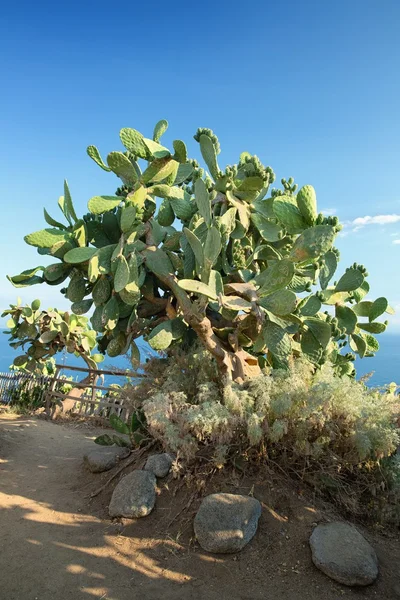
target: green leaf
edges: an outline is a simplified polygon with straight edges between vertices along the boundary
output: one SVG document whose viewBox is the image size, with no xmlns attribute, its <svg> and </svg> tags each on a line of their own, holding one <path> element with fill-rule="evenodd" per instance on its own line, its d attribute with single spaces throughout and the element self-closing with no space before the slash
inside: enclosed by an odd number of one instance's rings
<svg viewBox="0 0 400 600">
<path fill-rule="evenodd" d="M 307 298 L 307 299 L 305 303 L 301 306 L 300 311 L 301 315 L 306 316 L 313 316 L 319 312 L 321 308 L 322 305 L 320 299 L 315 296 L 316 295 L 312 295 Z"/>
<path fill-rule="evenodd" d="M 130 151 L 136 156 L 144 159 L 148 158 L 148 151 L 143 141 L 143 135 L 135 129 L 128 128 L 124 128 L 120 130 L 120 138 L 122 143 L 126 149 Z"/>
<path fill-rule="evenodd" d="M 387 326 L 383 323 L 378 322 L 364 323 L 360 323 L 359 321 L 358 326 L 359 328 L 370 333 L 372 333 L 377 334 L 382 333 L 386 330 Z"/>
<path fill-rule="evenodd" d="M 351 345 L 353 350 L 356 350 L 361 358 L 363 358 L 366 352 L 367 348 L 367 343 L 365 339 L 359 335 L 354 333 L 350 336 L 353 342 L 355 347 L 354 348 L 352 343 Z"/>
<path fill-rule="evenodd" d="M 169 177 L 172 173 L 176 173 L 179 165 L 179 163 L 171 158 L 165 157 L 166 158 L 156 159 L 152 161 L 142 175 L 142 179 L 143 183 L 147 184 L 151 182 L 156 183 L 161 182 Z"/>
<path fill-rule="evenodd" d="M 197 179 L 194 186 L 195 196 L 196 203 L 200 214 L 203 218 L 207 225 L 210 226 L 212 217 L 211 212 L 211 201 L 207 189 L 203 180 L 201 179 Z"/>
<path fill-rule="evenodd" d="M 78 315 L 82 315 L 88 312 L 90 309 L 93 303 L 93 299 L 85 299 L 87 300 L 83 300 L 76 302 L 75 302 L 71 305 L 71 309 L 74 314 Z"/>
<path fill-rule="evenodd" d="M 202 134 L 200 137 L 200 149 L 204 160 L 207 165 L 211 175 L 215 180 L 219 177 L 220 171 L 217 161 L 217 156 L 215 148 L 213 143 L 209 136 Z"/>
<path fill-rule="evenodd" d="M 371 322 L 373 321 L 387 311 L 388 306 L 388 302 L 386 298 L 384 297 L 380 297 L 373 302 L 368 316 L 369 316 L 369 321 Z"/>
<path fill-rule="evenodd" d="M 369 317 L 371 308 L 373 303 L 372 301 L 362 301 L 357 304 L 352 306 L 352 309 L 358 317 Z"/>
<path fill-rule="evenodd" d="M 180 339 L 183 335 L 187 328 L 184 324 L 181 319 L 173 319 L 168 321 L 163 322 L 154 328 L 148 337 L 147 340 L 151 347 L 155 350 L 164 350 L 169 347 L 173 340 Z"/>
<path fill-rule="evenodd" d="M 129 159 L 122 152 L 118 152 L 110 152 L 107 157 L 107 162 L 111 170 L 122 180 L 125 185 L 134 185 L 138 179 L 137 174 L 134 167 Z"/>
<path fill-rule="evenodd" d="M 157 248 L 153 249 L 148 248 L 145 252 L 145 263 L 149 270 L 151 271 L 156 275 L 165 276 L 174 273 L 174 269 L 171 262 L 166 253 L 162 250 Z"/>
<path fill-rule="evenodd" d="M 263 215 L 256 213 L 251 213 L 251 220 L 254 225 L 258 230 L 260 234 L 263 239 L 269 242 L 275 242 L 279 240 L 282 232 L 281 226 L 273 220 L 265 218 Z"/>
<path fill-rule="evenodd" d="M 66 229 L 66 226 L 59 222 L 53 219 L 48 213 L 44 207 L 44 217 L 46 222 L 53 227 L 55 227 L 64 230 Z"/>
<path fill-rule="evenodd" d="M 364 337 L 367 343 L 368 349 L 374 352 L 380 351 L 379 350 L 380 345 L 378 341 L 374 336 L 367 333 L 368 334 L 364 334 Z"/>
<path fill-rule="evenodd" d="M 154 142 L 158 142 L 161 137 L 165 132 L 168 128 L 168 121 L 164 119 L 158 121 L 154 128 L 153 137 Z"/>
<path fill-rule="evenodd" d="M 319 343 L 325 349 L 331 338 L 331 326 L 327 323 L 321 320 L 316 317 L 310 317 L 304 320 L 304 322 L 308 327 Z"/>
<path fill-rule="evenodd" d="M 267 321 L 263 329 L 263 335 L 265 343 L 268 349 L 281 363 L 285 364 L 291 352 L 291 343 L 290 338 L 286 332 L 277 324 L 271 321 Z"/>
<path fill-rule="evenodd" d="M 257 294 L 261 297 L 266 296 L 278 290 L 285 288 L 292 280 L 294 273 L 294 265 L 290 260 L 286 259 L 277 261 L 265 270 L 260 273 L 254 280 L 255 285 L 261 286 Z"/>
<path fill-rule="evenodd" d="M 187 150 L 186 146 L 184 142 L 180 140 L 175 140 L 173 141 L 173 145 L 175 152 L 174 159 L 178 161 L 179 163 L 184 164 L 187 162 Z"/>
<path fill-rule="evenodd" d="M 301 342 L 301 350 L 308 360 L 314 364 L 318 364 L 322 357 L 323 353 L 323 349 L 321 345 L 314 335 L 310 330 L 308 330 L 302 333 Z"/>
<path fill-rule="evenodd" d="M 96 146 L 91 145 L 87 147 L 87 153 L 92 160 L 97 164 L 104 170 L 109 172 L 111 169 L 105 165 L 98 150 Z"/>
<path fill-rule="evenodd" d="M 239 311 L 243 311 L 247 312 L 251 310 L 252 306 L 252 303 L 238 296 L 223 296 L 222 303 L 224 307 L 230 310 Z"/>
<path fill-rule="evenodd" d="M 39 342 L 45 344 L 51 343 L 57 336 L 59 332 L 56 330 L 49 330 L 42 333 L 39 339 Z"/>
<path fill-rule="evenodd" d="M 88 208 L 91 213 L 97 215 L 110 211 L 117 207 L 121 202 L 121 198 L 113 196 L 94 196 L 89 200 L 88 204 Z"/>
<path fill-rule="evenodd" d="M 321 288 L 325 290 L 337 269 L 337 258 L 335 253 L 329 250 L 323 257 L 323 264 L 320 270 L 319 277 Z"/>
<path fill-rule="evenodd" d="M 72 235 L 70 233 L 54 228 L 50 228 L 42 230 L 26 235 L 24 238 L 25 242 L 30 245 L 40 248 L 50 248 L 56 244 L 60 242 L 66 242 L 72 239 Z"/>
<path fill-rule="evenodd" d="M 70 264 L 77 264 L 85 262 L 91 259 L 96 252 L 97 252 L 96 248 L 84 247 L 78 247 L 80 248 L 75 248 L 67 252 L 64 257 L 64 261 Z"/>
<path fill-rule="evenodd" d="M 260 299 L 258 303 L 265 309 L 277 315 L 286 315 L 292 313 L 296 306 L 296 294 L 289 290 L 282 289 L 284 290 L 279 290 L 265 297 Z"/>
<path fill-rule="evenodd" d="M 187 228 L 185 226 L 183 230 L 187 241 L 188 241 L 198 263 L 199 263 L 200 267 L 204 266 L 204 254 L 203 247 L 200 241 L 194 233 Z"/>
<path fill-rule="evenodd" d="M 213 290 L 209 286 L 202 282 L 196 280 L 188 279 L 183 279 L 178 281 L 178 285 L 183 289 L 189 292 L 199 295 L 204 295 L 213 300 L 217 300 L 217 296 Z"/>
<path fill-rule="evenodd" d="M 332 247 L 336 234 L 335 229 L 329 225 L 319 225 L 306 229 L 296 240 L 289 255 L 291 260 L 295 262 L 301 262 L 312 259 L 317 258 L 323 254 L 326 254 Z"/>
<path fill-rule="evenodd" d="M 364 280 L 361 286 L 356 290 L 354 290 L 353 295 L 355 300 L 359 303 L 368 293 L 370 289 L 369 283 L 365 280 Z"/>
<path fill-rule="evenodd" d="M 346 306 L 340 305 L 336 305 L 335 311 L 335 315 L 338 320 L 339 328 L 345 328 L 347 334 L 353 333 L 357 325 L 357 316 L 354 311 L 350 308 Z"/>
<path fill-rule="evenodd" d="M 143 141 L 151 156 L 158 159 L 163 158 L 170 156 L 170 152 L 168 149 L 157 142 L 149 139 L 147 138 L 143 138 Z"/>
<path fill-rule="evenodd" d="M 339 280 L 335 288 L 335 292 L 353 291 L 357 289 L 361 286 L 364 281 L 364 277 L 362 273 L 357 269 L 349 268 Z"/>
<path fill-rule="evenodd" d="M 110 435 L 106 434 L 104 434 L 95 438 L 94 442 L 99 445 L 104 446 L 111 446 L 115 443 L 113 439 Z"/>
<path fill-rule="evenodd" d="M 204 261 L 210 263 L 212 267 L 220 254 L 222 248 L 221 243 L 221 236 L 219 230 L 215 226 L 211 226 L 208 230 L 205 244 L 204 249 Z"/>
<path fill-rule="evenodd" d="M 79 221 L 78 220 L 73 204 L 67 180 L 64 180 L 64 206 L 67 213 L 67 218 L 70 217 L 75 222 Z"/>
<path fill-rule="evenodd" d="M 287 231 L 292 234 L 301 232 L 306 228 L 306 224 L 300 212 L 297 207 L 294 199 L 289 196 L 279 196 L 274 199 L 273 208 L 274 213 L 279 222 L 283 224 Z"/>
<path fill-rule="evenodd" d="M 117 431 L 118 433 L 123 434 L 129 435 L 129 428 L 127 424 L 120 418 L 115 414 L 112 414 L 109 419 L 111 427 Z"/>
</svg>

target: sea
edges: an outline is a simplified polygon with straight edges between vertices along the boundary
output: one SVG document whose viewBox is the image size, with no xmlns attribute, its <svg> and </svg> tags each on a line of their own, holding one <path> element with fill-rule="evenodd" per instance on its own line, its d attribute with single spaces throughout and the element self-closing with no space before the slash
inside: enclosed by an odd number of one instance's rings
<svg viewBox="0 0 400 600">
<path fill-rule="evenodd" d="M 394 382 L 400 385 L 400 334 L 386 333 L 379 336 L 380 349 L 374 357 L 369 358 L 357 359 L 355 365 L 358 378 L 370 373 L 373 373 L 368 381 L 368 386 L 382 386 Z M 8 372 L 13 360 L 21 351 L 15 351 L 8 345 L 8 336 L 4 334 L 4 330 L 0 330 L 0 373 Z M 123 370 L 133 370 L 127 357 L 122 356 L 114 358 L 106 357 L 99 367 L 104 369 L 115 368 Z M 55 357 L 58 364 L 86 367 L 83 360 L 71 354 L 60 353 Z M 154 354 L 149 345 L 143 340 L 138 341 L 142 362 Z M 106 376 L 105 384 L 118 383 L 123 384 L 122 377 Z M 80 378 L 77 373 L 64 369 L 63 374 L 73 376 L 76 381 Z"/>
</svg>

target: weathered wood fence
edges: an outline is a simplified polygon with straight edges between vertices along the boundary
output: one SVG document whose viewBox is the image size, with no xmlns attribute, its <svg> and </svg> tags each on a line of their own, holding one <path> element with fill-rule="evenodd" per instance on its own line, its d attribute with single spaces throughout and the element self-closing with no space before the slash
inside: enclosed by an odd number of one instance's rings
<svg viewBox="0 0 400 600">
<path fill-rule="evenodd" d="M 116 414 L 125 421 L 129 418 L 129 406 L 125 404 L 124 398 L 120 395 L 118 386 L 108 385 L 102 385 L 105 375 L 125 378 L 130 377 L 137 378 L 139 374 L 126 371 L 110 370 L 100 370 L 92 371 L 86 368 L 64 365 L 56 365 L 56 371 L 53 377 L 16 372 L 0 373 L 0 403 L 11 404 L 23 398 L 24 392 L 35 398 L 35 405 L 42 406 L 47 405 L 47 409 L 51 402 L 60 402 L 64 400 L 72 400 L 76 402 L 70 412 L 86 416 L 100 416 L 109 418 L 110 414 Z M 68 380 L 60 374 L 66 370 L 94 376 L 91 383 Z M 84 392 L 78 400 L 75 396 L 70 396 L 68 392 L 63 392 L 62 388 L 65 384 L 72 385 L 72 388 L 83 388 Z"/>
</svg>

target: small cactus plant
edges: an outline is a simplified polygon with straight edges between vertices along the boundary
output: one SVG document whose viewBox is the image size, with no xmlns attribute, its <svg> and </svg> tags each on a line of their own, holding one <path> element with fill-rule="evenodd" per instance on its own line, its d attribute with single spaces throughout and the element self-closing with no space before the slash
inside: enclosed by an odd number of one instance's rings
<svg viewBox="0 0 400 600">
<path fill-rule="evenodd" d="M 197 339 L 208 349 L 223 374 L 238 381 L 257 374 L 266 366 L 286 368 L 291 359 L 303 354 L 317 367 L 329 360 L 341 375 L 354 375 L 353 355 L 372 356 L 379 346 L 373 334 L 385 331 L 387 322 L 375 322 L 384 312 L 392 312 L 385 298 L 372 301 L 363 300 L 369 290 L 365 267 L 354 264 L 331 286 L 340 255 L 333 245 L 341 226 L 337 218 L 318 215 L 316 192 L 310 184 L 299 188 L 293 179 L 282 179 L 282 189 L 269 189 L 275 178 L 274 171 L 248 152 L 241 153 L 238 164 L 219 167 L 220 145 L 217 137 L 210 129 L 199 128 L 195 134 L 206 169 L 188 157 L 185 142 L 175 139 L 172 151 L 159 142 L 169 123 L 163 120 L 156 124 L 152 140 L 133 129 L 125 128 L 119 133 L 124 149 L 109 153 L 105 162 L 94 145 L 87 148 L 88 155 L 104 170 L 115 174 L 121 182 L 114 196 L 93 196 L 88 203 L 89 212 L 80 219 L 76 215 L 67 183 L 59 204 L 66 222 L 60 223 L 45 213 L 45 220 L 51 227 L 25 236 L 25 241 L 38 249 L 39 254 L 52 256 L 57 261 L 49 266 L 30 269 L 9 279 L 17 287 L 43 283 L 64 286 L 61 291 L 71 301 L 76 320 L 93 308 L 91 322 L 100 352 L 114 356 L 131 351 L 134 361 L 139 354 L 134 340 L 142 335 L 155 350 L 167 350 L 171 345 L 192 343 Z M 335 316 L 321 310 L 323 305 L 331 306 Z M 345 341 L 353 352 L 343 354 Z"/>
</svg>

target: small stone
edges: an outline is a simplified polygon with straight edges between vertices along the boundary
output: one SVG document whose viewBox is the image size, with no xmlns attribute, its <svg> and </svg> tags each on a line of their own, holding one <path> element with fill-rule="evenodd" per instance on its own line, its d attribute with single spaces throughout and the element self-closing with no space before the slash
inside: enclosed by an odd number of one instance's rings
<svg viewBox="0 0 400 600">
<path fill-rule="evenodd" d="M 261 514 L 261 503 L 252 497 L 226 493 L 217 493 L 207 496 L 203 501 L 194 520 L 194 529 L 196 537 L 200 545 L 204 550 L 214 553 L 232 553 L 240 551 L 252 538 L 256 532 L 259 518 Z"/>
<path fill-rule="evenodd" d="M 136 470 L 126 476 L 119 482 L 114 490 L 109 507 L 109 513 L 111 517 L 116 517 L 137 518 L 146 516 L 151 512 L 154 507 L 156 498 L 156 478 L 150 471 Z"/>
<path fill-rule="evenodd" d="M 166 476 L 170 471 L 173 462 L 173 458 L 170 454 L 166 453 L 156 454 L 149 456 L 145 465 L 144 469 L 153 473 L 156 477 L 161 478 Z"/>
<path fill-rule="evenodd" d="M 125 458 L 130 454 L 130 450 L 128 448 L 115 446 L 98 446 L 97 448 L 92 450 L 85 454 L 83 459 L 85 464 L 92 473 L 97 473 L 109 470 L 115 466 L 116 466 L 119 461 Z"/>
<path fill-rule="evenodd" d="M 341 522 L 319 524 L 314 530 L 310 538 L 310 544 L 312 552 L 312 560 L 317 568 L 336 581 L 347 586 L 366 586 L 372 584 L 378 576 L 378 560 L 374 549 L 354 526 Z"/>
</svg>

